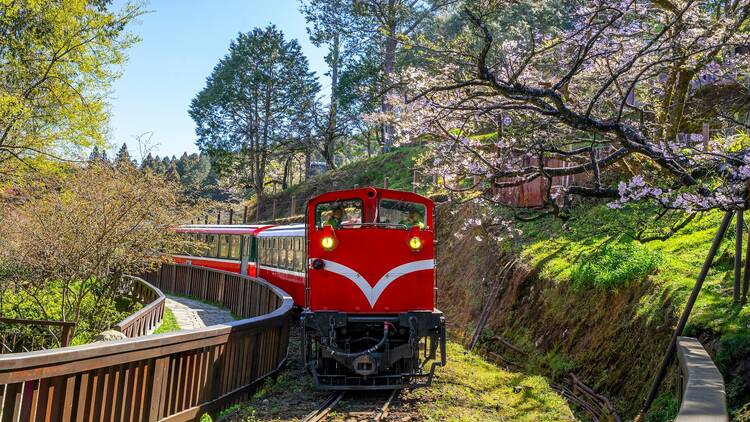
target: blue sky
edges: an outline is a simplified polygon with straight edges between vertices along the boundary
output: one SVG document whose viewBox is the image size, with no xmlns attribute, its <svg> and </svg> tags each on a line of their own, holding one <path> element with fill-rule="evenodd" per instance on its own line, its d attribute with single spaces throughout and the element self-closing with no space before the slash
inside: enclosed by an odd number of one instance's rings
<svg viewBox="0 0 750 422">
<path fill-rule="evenodd" d="M 314 47 L 308 40 L 304 19 L 298 9 L 298 0 L 170 0 L 151 0 L 145 7 L 151 12 L 140 17 L 138 22 L 131 26 L 131 31 L 141 36 L 142 40 L 128 51 L 129 61 L 122 67 L 122 76 L 114 83 L 111 99 L 112 116 L 109 141 L 116 148 L 126 141 L 132 157 L 139 159 L 138 143 L 132 136 L 153 131 L 152 142 L 158 144 L 154 151 L 158 155 L 180 155 L 184 152 L 198 152 L 195 143 L 194 124 L 187 112 L 191 99 L 204 87 L 206 78 L 216 64 L 226 54 L 230 42 L 241 32 L 273 23 L 284 32 L 286 39 L 294 38 L 299 41 L 322 85 L 327 87 L 326 66 L 324 61 L 325 49 Z M 117 1 L 114 6 L 121 5 L 124 1 Z"/>
</svg>

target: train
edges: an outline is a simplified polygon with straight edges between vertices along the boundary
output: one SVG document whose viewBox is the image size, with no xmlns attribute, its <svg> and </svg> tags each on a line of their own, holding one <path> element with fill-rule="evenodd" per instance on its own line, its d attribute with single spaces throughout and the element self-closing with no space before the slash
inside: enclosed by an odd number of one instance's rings
<svg viewBox="0 0 750 422">
<path fill-rule="evenodd" d="M 423 387 L 431 384 L 436 368 L 446 364 L 445 316 L 436 308 L 435 222 L 434 203 L 429 199 L 413 192 L 367 187 L 328 192 L 310 199 L 306 204 L 304 224 L 278 225 L 187 225 L 174 228 L 178 232 L 206 245 L 198 254 L 173 256 L 174 262 L 239 273 L 263 279 L 281 288 L 293 298 L 301 324 L 304 365 L 313 377 L 318 390 L 338 390 L 390 389 Z"/>
</svg>

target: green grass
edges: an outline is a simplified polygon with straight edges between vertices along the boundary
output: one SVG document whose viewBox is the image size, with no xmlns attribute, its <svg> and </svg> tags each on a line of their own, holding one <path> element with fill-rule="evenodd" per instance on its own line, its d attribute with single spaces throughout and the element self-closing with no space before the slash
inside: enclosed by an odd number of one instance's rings
<svg viewBox="0 0 750 422">
<path fill-rule="evenodd" d="M 408 395 L 418 399 L 418 410 L 424 421 L 554 421 L 573 420 L 573 415 L 564 399 L 553 391 L 544 377 L 506 371 L 485 361 L 479 355 L 467 351 L 457 343 L 448 342 L 448 365 L 439 370 L 432 388 L 412 390 Z"/>
<path fill-rule="evenodd" d="M 661 313 L 664 295 L 672 297 L 682 306 L 694 284 L 721 219 L 721 212 L 710 212 L 697 218 L 678 233 L 664 241 L 658 240 L 642 244 L 627 237 L 629 221 L 635 217 L 630 213 L 639 212 L 642 216 L 643 210 L 612 210 L 602 206 L 581 209 L 564 227 L 560 220 L 546 219 L 520 225 L 526 236 L 522 255 L 539 269 L 543 278 L 580 287 L 612 290 L 639 281 L 653 283 L 659 287 L 655 295 L 642 298 L 640 312 L 646 314 Z M 734 248 L 733 229 L 730 230 L 710 271 L 692 316 L 692 329 L 708 328 L 723 334 L 750 333 L 748 313 L 731 304 L 732 265 Z"/>
<path fill-rule="evenodd" d="M 160 334 L 173 332 L 178 331 L 181 329 L 177 323 L 177 321 L 174 315 L 171 310 L 165 307 L 164 309 L 164 313 L 161 325 L 154 331 L 154 334 Z"/>
<path fill-rule="evenodd" d="M 629 283 L 641 280 L 654 271 L 661 260 L 661 253 L 634 242 L 605 244 L 601 249 L 596 250 L 571 266 L 571 280 L 574 287 L 579 289 L 588 288 L 602 288 L 613 290 L 629 285 Z"/>
<path fill-rule="evenodd" d="M 447 367 L 437 368 L 432 387 L 401 391 L 393 401 L 389 412 L 400 420 L 441 421 L 554 421 L 573 420 L 573 414 L 565 400 L 551 389 L 545 378 L 507 371 L 489 363 L 476 354 L 467 351 L 459 344 L 448 342 Z M 276 382 L 267 382 L 256 393 L 250 401 L 216 419 L 223 421 L 298 421 L 320 404 L 328 394 L 323 391 L 314 390 L 313 380 L 301 365 L 297 342 L 293 341 L 290 345 L 292 349 L 287 369 L 280 374 Z M 356 405 L 375 393 L 359 393 L 361 399 L 353 399 L 358 393 L 348 393 L 329 416 L 330 421 L 344 421 L 353 420 L 349 412 L 362 411 Z M 382 405 L 384 397 L 374 400 Z"/>
</svg>

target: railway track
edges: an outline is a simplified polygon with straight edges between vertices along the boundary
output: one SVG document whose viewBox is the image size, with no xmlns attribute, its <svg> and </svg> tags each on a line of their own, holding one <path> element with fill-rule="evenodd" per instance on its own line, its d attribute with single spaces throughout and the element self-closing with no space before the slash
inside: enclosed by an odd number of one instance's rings
<svg viewBox="0 0 750 422">
<path fill-rule="evenodd" d="M 352 401 L 347 401 L 346 409 L 341 410 L 344 415 L 347 421 L 353 417 L 359 420 L 367 420 L 377 422 L 383 421 L 388 414 L 390 406 L 394 398 L 400 390 L 392 390 L 385 401 L 383 402 L 379 395 L 359 393 L 355 395 L 350 392 Z M 334 409 L 344 397 L 348 393 L 344 392 L 337 392 L 331 394 L 323 401 L 319 407 L 302 419 L 302 422 L 318 422 L 326 420 Z M 372 403 L 373 398 L 379 401 Z"/>
</svg>

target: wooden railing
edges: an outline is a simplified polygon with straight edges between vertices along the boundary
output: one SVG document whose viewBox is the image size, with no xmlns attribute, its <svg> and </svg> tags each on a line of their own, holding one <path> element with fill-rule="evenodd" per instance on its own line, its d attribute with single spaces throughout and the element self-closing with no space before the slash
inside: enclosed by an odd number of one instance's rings
<svg viewBox="0 0 750 422">
<path fill-rule="evenodd" d="M 0 318 L 0 354 L 22 352 L 69 346 L 76 323 L 72 322 L 48 320 L 33 320 L 27 319 L 5 318 Z M 13 329 L 3 329 L 3 325 L 11 327 L 23 327 L 38 332 L 34 333 L 19 332 Z M 53 331 L 50 331 L 50 327 L 59 327 L 60 331 L 60 336 L 56 335 Z"/>
<path fill-rule="evenodd" d="M 121 332 L 128 337 L 137 337 L 150 334 L 159 326 L 163 318 L 166 296 L 157 288 L 141 278 L 128 276 L 132 284 L 132 296 L 145 305 L 140 310 L 132 314 L 114 326 L 114 329 Z"/>
<path fill-rule="evenodd" d="M 723 378 L 709 355 L 697 339 L 688 337 L 678 337 L 677 344 L 677 355 L 679 367 L 677 387 L 680 404 L 679 412 L 675 421 L 680 422 L 698 421 L 707 422 L 721 422 L 729 420 L 726 402 L 726 396 Z"/>
<path fill-rule="evenodd" d="M 178 421 L 195 419 L 205 412 L 223 408 L 246 399 L 266 377 L 273 375 L 282 367 L 286 360 L 292 299 L 281 290 L 259 279 L 189 266 L 164 265 L 156 272 L 143 276 L 153 285 L 167 291 L 194 296 L 223 304 L 244 319 L 210 327 L 46 351 L 0 355 L 0 421 L 68 421 L 72 420 L 105 421 Z"/>
</svg>

